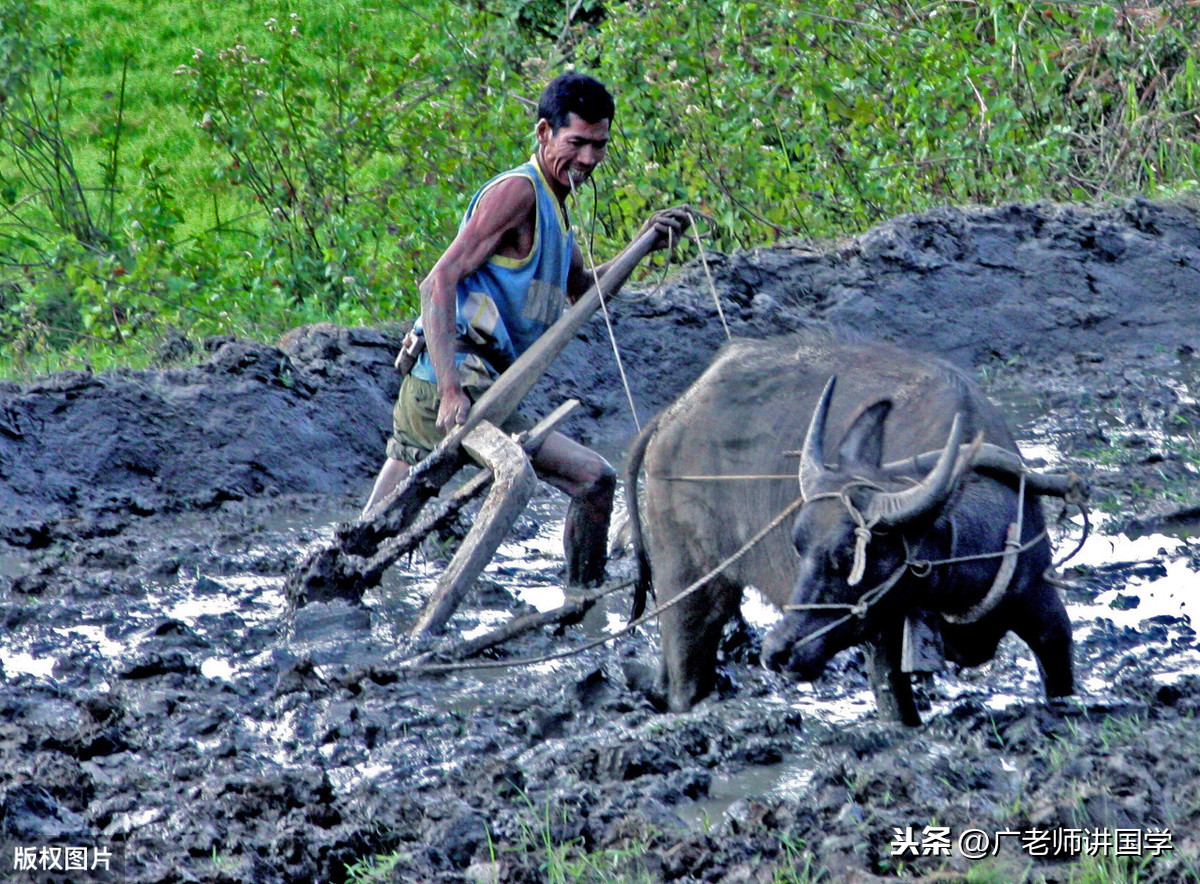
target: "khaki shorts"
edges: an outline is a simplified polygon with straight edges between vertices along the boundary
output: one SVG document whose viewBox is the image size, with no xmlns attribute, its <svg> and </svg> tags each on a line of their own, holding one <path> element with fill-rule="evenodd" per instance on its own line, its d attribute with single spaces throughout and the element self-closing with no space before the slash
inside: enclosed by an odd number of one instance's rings
<svg viewBox="0 0 1200 884">
<path fill-rule="evenodd" d="M 436 384 L 415 377 L 410 374 L 403 379 L 393 413 L 393 433 L 387 444 L 387 457 L 413 465 L 422 459 L 446 436 L 436 425 L 439 400 Z M 511 436 L 531 429 L 536 422 L 517 410 L 499 426 Z M 473 404 L 484 393 L 487 387 L 467 386 L 463 388 Z"/>
</svg>

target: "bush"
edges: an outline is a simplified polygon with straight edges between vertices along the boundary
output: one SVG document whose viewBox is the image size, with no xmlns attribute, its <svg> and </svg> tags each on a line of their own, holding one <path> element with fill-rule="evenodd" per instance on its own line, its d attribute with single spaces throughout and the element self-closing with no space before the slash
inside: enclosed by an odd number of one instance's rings
<svg viewBox="0 0 1200 884">
<path fill-rule="evenodd" d="M 711 247 L 726 250 L 797 236 L 821 239 L 858 232 L 883 218 L 940 204 L 1101 200 L 1137 194 L 1175 196 L 1194 192 L 1200 140 L 1195 34 L 1200 33 L 1200 6 L 1181 0 L 1137 9 L 1099 4 L 972 0 L 926 4 L 839 0 L 825 4 L 641 0 L 563 4 L 549 0 L 491 0 L 465 4 L 428 0 L 382 9 L 363 0 L 294 3 L 282 14 L 273 0 L 246 0 L 244 22 L 222 19 L 218 30 L 189 4 L 123 5 L 131 0 L 42 6 L 35 0 L 0 0 L 0 342 L 15 371 L 77 359 L 131 362 L 148 359 L 154 339 L 176 329 L 192 336 L 229 333 L 268 338 L 295 324 L 321 319 L 374 324 L 412 316 L 418 283 L 451 238 L 467 196 L 487 177 L 520 161 L 532 147 L 532 100 L 550 77 L 572 63 L 608 82 L 619 100 L 613 149 L 595 190 L 573 212 L 600 259 L 619 249 L 651 209 L 688 200 L 716 219 Z M 114 19 L 139 29 L 104 42 Z M 150 116 L 175 128 L 152 133 Z M 66 7 L 92 10 L 72 19 Z"/>
</svg>

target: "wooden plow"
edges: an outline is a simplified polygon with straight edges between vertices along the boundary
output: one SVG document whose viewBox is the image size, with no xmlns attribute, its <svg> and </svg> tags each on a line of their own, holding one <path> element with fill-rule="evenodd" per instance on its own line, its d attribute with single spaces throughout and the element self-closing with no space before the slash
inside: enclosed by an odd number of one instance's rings
<svg viewBox="0 0 1200 884">
<path fill-rule="evenodd" d="M 659 234 L 652 229 L 631 244 L 615 259 L 607 273 L 497 379 L 472 407 L 465 423 L 456 428 L 427 457 L 411 468 L 405 480 L 376 506 L 369 518 L 340 525 L 330 543 L 310 550 L 288 575 L 284 591 L 293 610 L 311 601 L 342 599 L 357 602 L 399 558 L 416 548 L 425 536 L 445 524 L 470 501 L 492 487 L 475 523 L 445 571 L 410 632 L 414 638 L 440 632 L 529 500 L 536 483 L 528 455 L 578 403 L 566 402 L 521 438 L 513 439 L 498 428 L 602 303 L 620 288 L 652 247 Z M 484 468 L 448 497 L 435 499 L 444 485 L 472 459 Z"/>
</svg>

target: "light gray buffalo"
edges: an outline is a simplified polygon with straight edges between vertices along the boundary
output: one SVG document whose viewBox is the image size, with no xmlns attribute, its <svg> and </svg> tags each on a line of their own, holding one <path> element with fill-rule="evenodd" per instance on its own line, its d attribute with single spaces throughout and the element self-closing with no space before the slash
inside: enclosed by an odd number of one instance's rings
<svg viewBox="0 0 1200 884">
<path fill-rule="evenodd" d="M 970 667 L 991 659 L 1001 638 L 1011 629 L 1035 652 L 1049 698 L 1072 694 L 1071 631 L 1063 601 L 1045 578 L 1052 560 L 1036 489 L 1024 487 L 1014 441 L 999 412 L 964 373 L 944 361 L 887 344 L 842 341 L 824 332 L 769 340 L 735 340 L 724 347 L 704 374 L 639 436 L 629 459 L 627 489 L 640 575 L 639 600 L 652 580 L 659 607 L 692 590 L 659 616 L 662 650 L 661 687 L 672 711 L 685 711 L 713 689 L 718 645 L 724 624 L 738 612 L 744 588 L 753 585 L 785 614 L 763 642 L 763 664 L 801 680 L 815 680 L 835 653 L 864 642 L 878 706 L 883 716 L 919 725 L 909 674 L 901 665 L 906 619 L 926 635 L 940 636 L 946 660 Z M 637 477 L 644 464 L 648 557 L 637 500 Z"/>
</svg>

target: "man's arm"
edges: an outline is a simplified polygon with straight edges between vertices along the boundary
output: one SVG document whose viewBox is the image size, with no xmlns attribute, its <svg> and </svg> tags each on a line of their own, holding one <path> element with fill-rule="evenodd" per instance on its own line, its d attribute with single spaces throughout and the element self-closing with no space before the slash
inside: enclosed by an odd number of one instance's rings
<svg viewBox="0 0 1200 884">
<path fill-rule="evenodd" d="M 676 247 L 692 220 L 692 211 L 689 206 L 683 205 L 674 207 L 654 213 L 641 227 L 631 241 L 635 242 L 652 229 L 658 232 L 659 238 L 652 247 L 652 251 Z M 568 279 L 567 297 L 572 304 L 591 287 L 597 278 L 602 278 L 616 258 L 596 266 L 593 271 L 587 268 L 581 250 L 576 243 Z"/>
<path fill-rule="evenodd" d="M 425 338 L 436 377 L 441 402 L 436 425 L 445 432 L 464 422 L 471 403 L 462 388 L 455 361 L 456 343 L 456 301 L 458 284 L 499 252 L 520 250 L 523 231 L 528 229 L 535 210 L 535 195 L 532 183 L 525 178 L 514 177 L 494 185 L 484 194 L 471 217 L 459 232 L 421 285 L 421 305 Z"/>
</svg>

